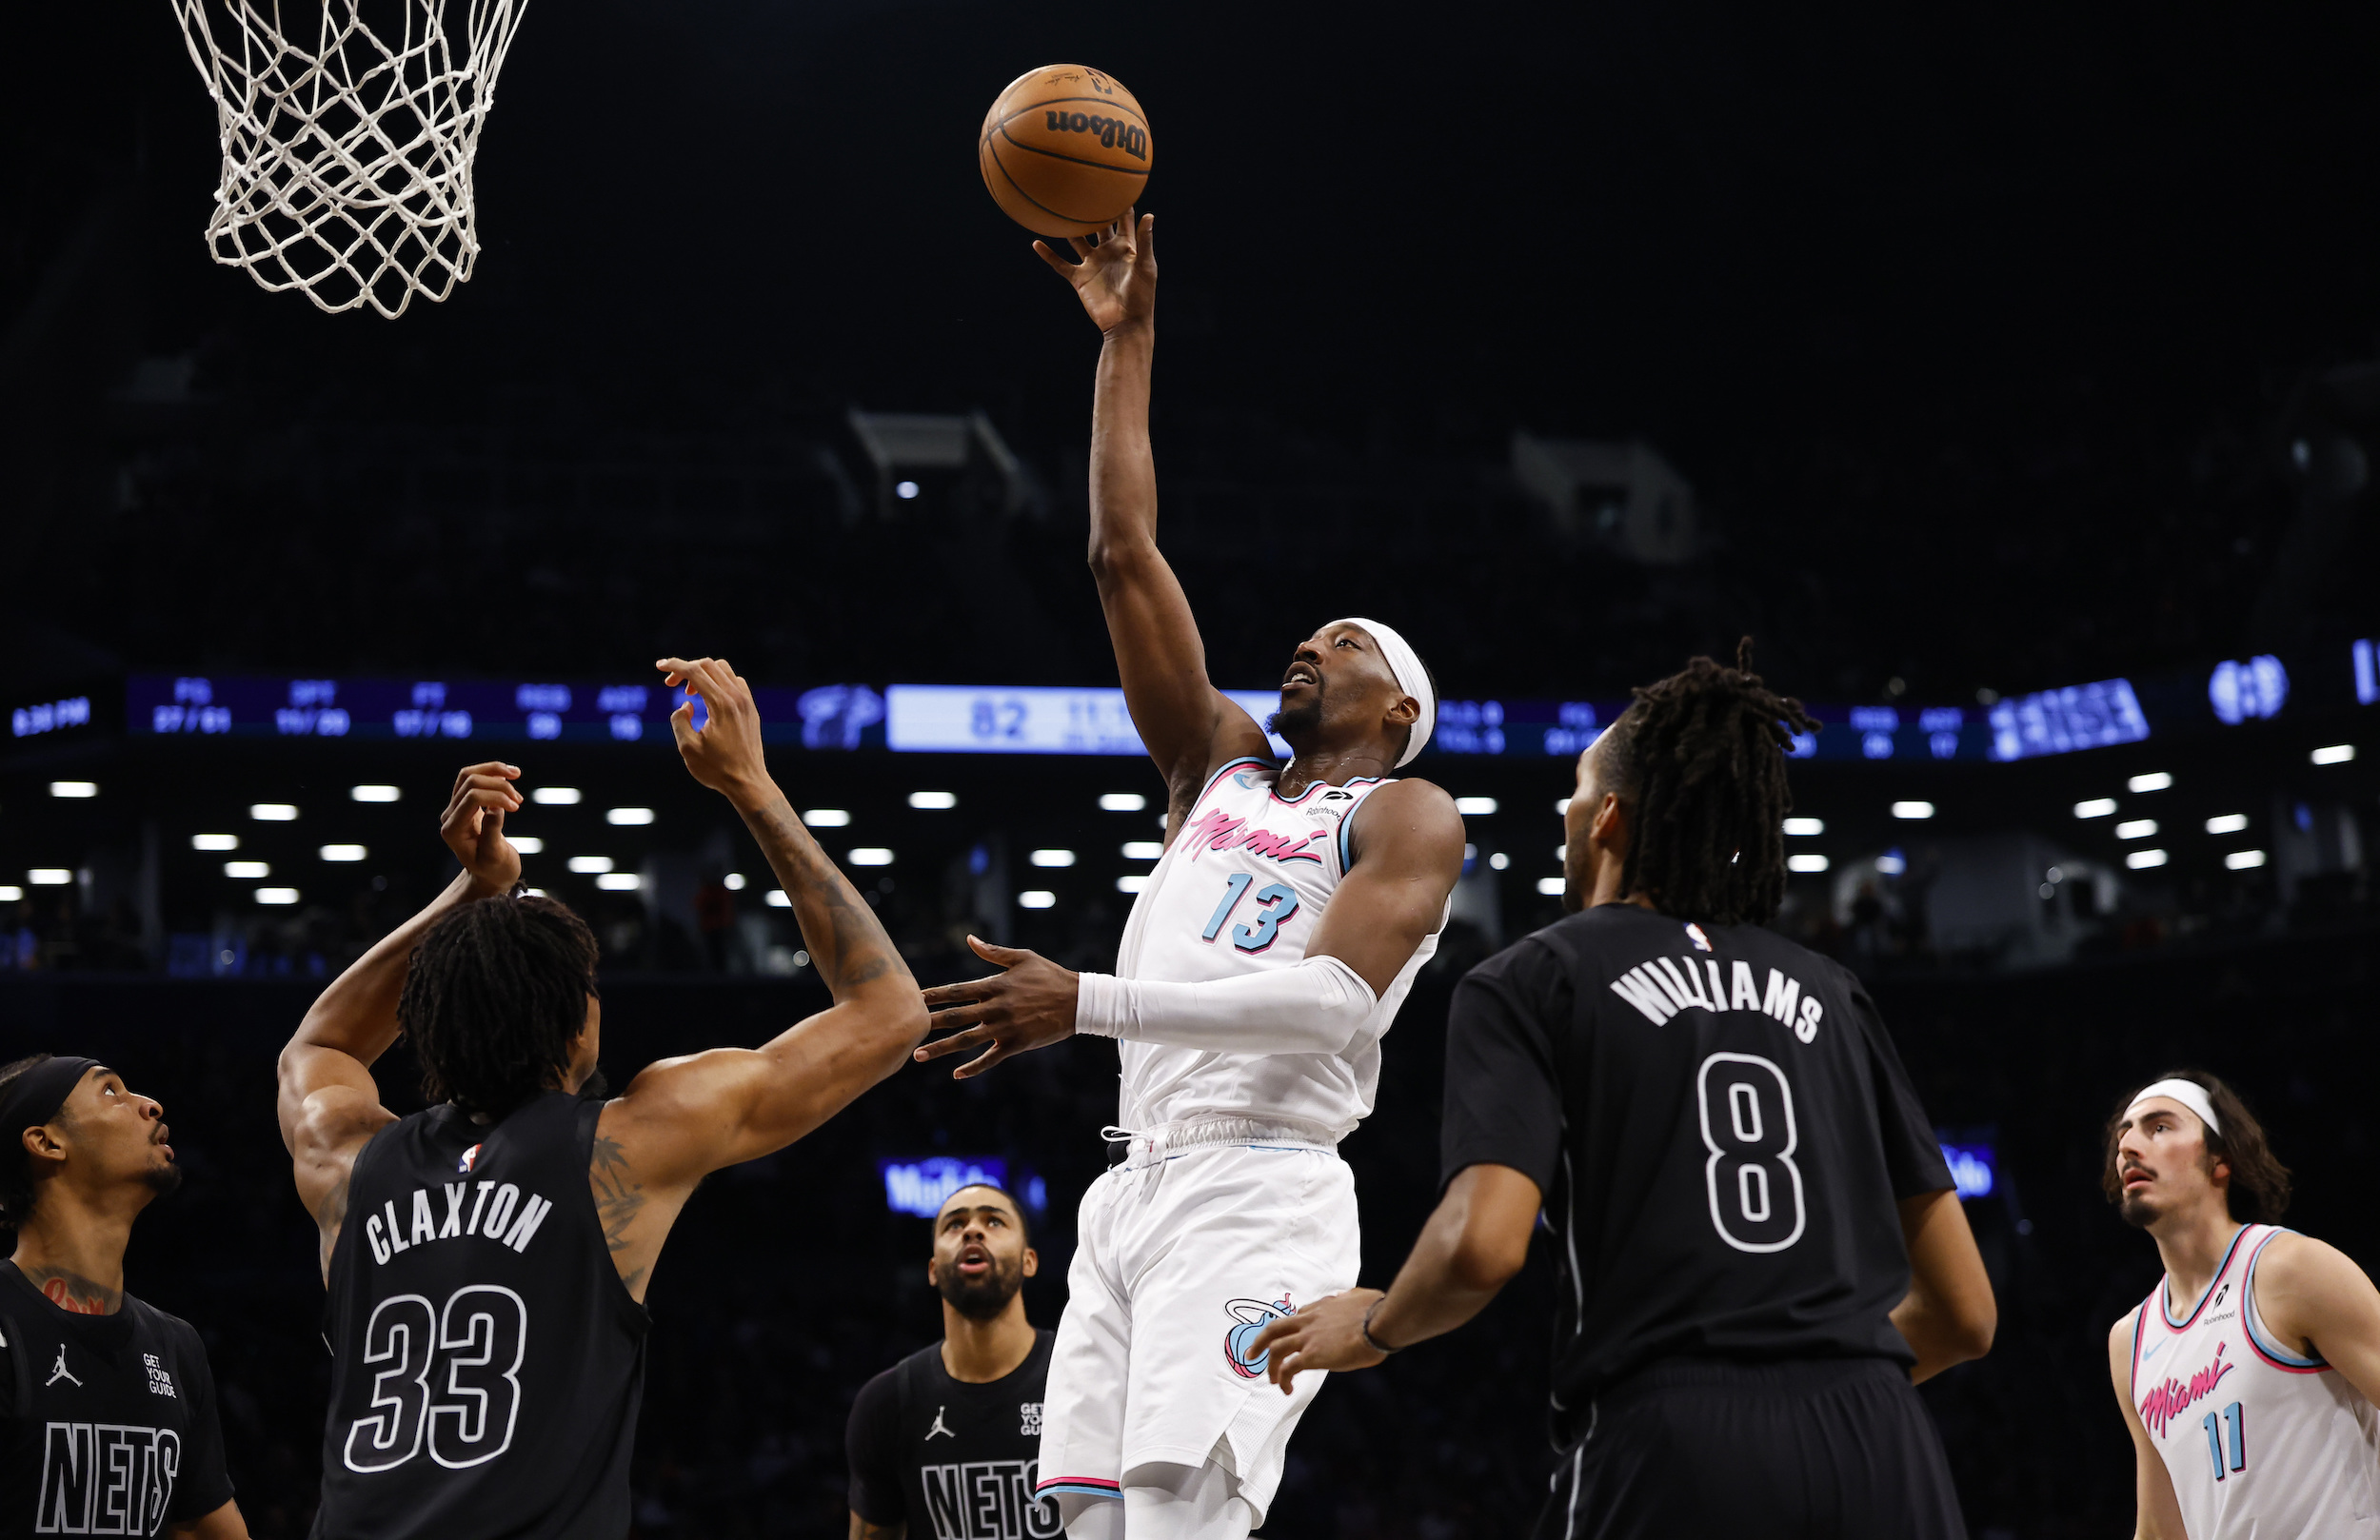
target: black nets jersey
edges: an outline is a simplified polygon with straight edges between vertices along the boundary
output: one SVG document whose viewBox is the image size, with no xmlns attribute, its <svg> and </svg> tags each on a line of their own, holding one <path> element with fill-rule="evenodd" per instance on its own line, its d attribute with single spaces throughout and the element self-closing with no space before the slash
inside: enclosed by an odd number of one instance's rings
<svg viewBox="0 0 2380 1540">
<path fill-rule="evenodd" d="M 945 1371 L 939 1344 L 925 1348 L 870 1380 L 855 1402 L 847 1426 L 850 1509 L 872 1525 L 906 1524 L 907 1540 L 1050 1540 L 1062 1532 L 1055 1496 L 1035 1499 L 1042 1402 L 1053 1334 L 1042 1330 L 1023 1364 L 1000 1380 L 980 1384 L 958 1382 Z"/>
<path fill-rule="evenodd" d="M 1631 905 L 1609 904 L 1566 918 L 1482 963 L 1459 984 L 1451 1012 L 1442 1143 L 1443 1181 L 1476 1162 L 1505 1164 L 1534 1178 L 1544 1194 L 1560 1274 L 1554 1377 L 1557 1439 L 1584 1431 L 1571 1416 L 1611 1381 L 1658 1358 L 1697 1357 L 1742 1361 L 1861 1356 L 1914 1361 L 1888 1316 L 1911 1282 L 1896 1200 L 1954 1186 L 1942 1155 L 1871 999 L 1849 971 L 1757 926 L 1700 927 Z"/>
<path fill-rule="evenodd" d="M 188 1324 L 128 1294 L 117 1313 L 96 1317 L 65 1311 L 41 1294 L 11 1262 L 0 1261 L 0 1540 L 52 1534 L 149 1536 L 202 1517 L 231 1500 L 212 1380 L 200 1339 Z"/>
<path fill-rule="evenodd" d="M 381 1130 L 355 1159 L 347 1213 L 331 1259 L 325 1335 L 334 1356 L 316 1536 L 323 1540 L 617 1540 L 629 1529 L 627 1469 L 642 1390 L 647 1316 L 618 1277 L 594 1206 L 587 1171 L 602 1103 L 550 1091 L 493 1125 L 477 1124 L 449 1105 L 416 1114 Z"/>
</svg>

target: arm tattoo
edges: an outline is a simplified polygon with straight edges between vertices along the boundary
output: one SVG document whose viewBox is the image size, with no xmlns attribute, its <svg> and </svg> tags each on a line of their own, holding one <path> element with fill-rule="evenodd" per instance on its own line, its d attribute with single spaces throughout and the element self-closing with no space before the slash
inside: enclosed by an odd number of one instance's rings
<svg viewBox="0 0 2380 1540">
<path fill-rule="evenodd" d="M 590 1166 L 590 1181 L 608 1251 L 616 1255 L 631 1245 L 625 1234 L 646 1202 L 643 1184 L 637 1180 L 627 1155 L 618 1140 L 598 1135 L 593 1143 Z M 623 1276 L 623 1282 L 633 1290 L 645 1272 L 642 1268 Z"/>
<path fill-rule="evenodd" d="M 906 972 L 876 918 L 858 902 L 856 891 L 802 827 L 789 806 L 781 799 L 745 816 L 793 904 L 821 976 L 837 997 L 898 969 Z M 816 934 L 819 919 L 824 919 L 824 935 Z"/>
</svg>

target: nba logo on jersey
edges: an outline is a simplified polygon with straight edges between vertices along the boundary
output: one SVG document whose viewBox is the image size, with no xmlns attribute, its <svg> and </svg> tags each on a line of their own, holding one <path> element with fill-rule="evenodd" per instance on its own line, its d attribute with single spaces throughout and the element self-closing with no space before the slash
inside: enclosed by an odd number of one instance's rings
<svg viewBox="0 0 2380 1540">
<path fill-rule="evenodd" d="M 1715 949 L 1703 930 L 1695 922 L 1686 922 L 1683 928 L 1692 945 L 1697 950 L 1704 953 L 1712 953 Z"/>
<path fill-rule="evenodd" d="M 474 1144 L 463 1154 L 459 1159 L 457 1169 L 458 1173 L 467 1175 L 474 1171 L 477 1158 L 484 1145 Z"/>
</svg>

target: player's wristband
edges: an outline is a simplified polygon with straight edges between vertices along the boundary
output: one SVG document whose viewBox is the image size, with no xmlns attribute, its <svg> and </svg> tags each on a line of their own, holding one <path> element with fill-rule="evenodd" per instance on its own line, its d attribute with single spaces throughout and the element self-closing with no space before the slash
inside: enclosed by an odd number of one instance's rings
<svg viewBox="0 0 2380 1540">
<path fill-rule="evenodd" d="M 1387 1298 L 1385 1293 L 1367 1309 L 1359 1324 L 1359 1334 L 1366 1345 L 1384 1355 L 1391 1354 L 1401 1350 L 1379 1342 L 1373 1336 L 1370 1328 L 1373 1315 Z"/>
</svg>

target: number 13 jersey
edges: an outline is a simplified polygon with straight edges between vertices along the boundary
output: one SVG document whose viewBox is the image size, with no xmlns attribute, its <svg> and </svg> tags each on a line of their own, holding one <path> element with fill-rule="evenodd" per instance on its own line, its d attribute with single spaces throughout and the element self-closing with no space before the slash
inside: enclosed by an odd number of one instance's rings
<svg viewBox="0 0 2380 1540">
<path fill-rule="evenodd" d="M 348 1206 L 330 1262 L 325 1335 L 334 1358 L 315 1540 L 618 1540 L 630 1527 L 627 1472 L 642 1390 L 647 1314 L 620 1280 L 595 1210 L 587 1175 L 602 1102 L 548 1091 L 492 1125 L 476 1124 L 450 1104 L 415 1114 L 382 1129 L 357 1156 L 348 1185 Z"/>
<path fill-rule="evenodd" d="M 1300 963 L 1324 908 L 1352 862 L 1347 824 L 1383 780 L 1360 779 L 1339 787 L 1318 781 L 1294 800 L 1276 795 L 1276 766 L 1252 757 L 1227 763 L 1214 773 L 1134 904 L 1120 949 L 1117 973 L 1120 977 L 1174 982 L 1205 982 Z M 1122 1041 L 1119 1124 L 1133 1131 L 1214 1116 L 1304 1123 L 1337 1142 L 1370 1114 L 1378 1076 L 1380 1043 L 1418 972 L 1435 951 L 1446 918 L 1440 920 L 1400 970 L 1351 1042 L 1339 1054 L 1220 1052 L 1130 1040 Z"/>
</svg>

